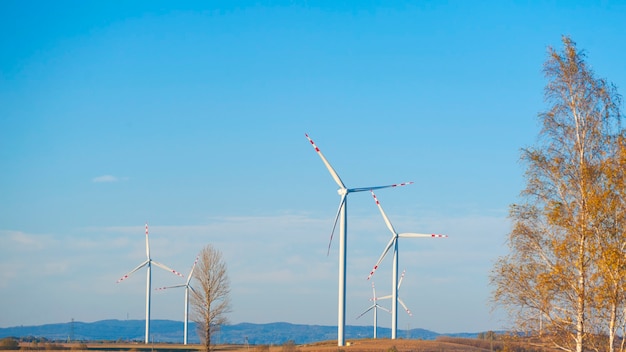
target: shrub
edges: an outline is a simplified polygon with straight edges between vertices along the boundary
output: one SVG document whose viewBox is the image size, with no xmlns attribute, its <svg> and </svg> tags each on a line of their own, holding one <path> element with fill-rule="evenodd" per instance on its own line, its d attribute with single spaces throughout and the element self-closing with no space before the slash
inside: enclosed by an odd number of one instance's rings
<svg viewBox="0 0 626 352">
<path fill-rule="evenodd" d="M 283 352 L 296 352 L 297 350 L 295 343 L 293 340 L 289 340 L 283 344 L 282 349 Z"/>
<path fill-rule="evenodd" d="M 12 337 L 8 337 L 0 340 L 0 350 L 18 350 L 19 348 L 19 342 L 13 338 Z"/>
<path fill-rule="evenodd" d="M 398 352 L 397 348 L 395 347 L 397 346 L 393 346 L 391 347 L 386 351 L 389 352 Z"/>
</svg>

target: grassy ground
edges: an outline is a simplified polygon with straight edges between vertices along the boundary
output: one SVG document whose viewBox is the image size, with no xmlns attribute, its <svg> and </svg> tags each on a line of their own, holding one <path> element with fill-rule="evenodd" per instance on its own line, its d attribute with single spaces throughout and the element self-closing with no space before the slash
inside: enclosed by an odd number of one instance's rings
<svg viewBox="0 0 626 352">
<path fill-rule="evenodd" d="M 369 339 L 349 340 L 346 346 L 338 347 L 336 341 L 327 341 L 303 345 L 263 346 L 223 345 L 215 346 L 214 351 L 235 352 L 328 352 L 332 351 L 357 352 L 439 352 L 459 352 L 464 351 L 473 352 L 506 351 L 528 352 L 541 350 L 537 348 L 515 344 L 506 345 L 501 341 L 492 341 L 472 339 L 440 337 L 436 340 L 425 340 L 399 339 L 395 340 L 387 339 Z M 160 344 L 124 343 L 88 343 L 86 344 L 60 344 L 55 346 L 74 351 L 103 352 L 121 351 L 136 352 L 180 352 L 189 351 L 193 352 L 202 351 L 202 345 Z M 31 346 L 20 346 L 25 350 Z"/>
</svg>

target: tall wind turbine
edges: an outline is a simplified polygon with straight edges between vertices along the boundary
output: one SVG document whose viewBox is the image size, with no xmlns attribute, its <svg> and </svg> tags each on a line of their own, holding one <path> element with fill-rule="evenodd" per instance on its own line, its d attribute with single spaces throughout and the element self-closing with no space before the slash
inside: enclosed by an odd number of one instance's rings
<svg viewBox="0 0 626 352">
<path fill-rule="evenodd" d="M 184 345 L 188 345 L 188 324 L 189 302 L 189 290 L 196 292 L 190 284 L 193 274 L 196 265 L 199 259 L 199 256 L 197 256 L 189 274 L 186 283 L 177 285 L 162 287 L 155 290 L 164 290 L 168 289 L 173 288 L 185 287 L 184 320 Z"/>
<path fill-rule="evenodd" d="M 146 244 L 146 249 L 147 259 L 142 263 L 118 280 L 117 283 L 119 283 L 128 278 L 132 274 L 145 266 L 147 267 L 146 292 L 146 316 L 145 339 L 145 343 L 149 344 L 150 324 L 151 281 L 151 268 L 152 264 L 181 277 L 185 277 L 182 274 L 158 262 L 151 259 L 150 254 L 149 242 L 148 229 L 148 225 L 146 222 L 145 226 Z"/>
<path fill-rule="evenodd" d="M 379 305 L 378 306 L 377 300 L 381 299 L 376 296 L 376 294 L 374 282 L 372 282 L 372 286 L 373 294 L 372 298 L 369 300 L 374 302 L 375 303 L 357 317 L 355 318 L 358 319 L 364 315 L 368 312 L 373 309 L 374 313 L 374 327 L 373 338 L 376 339 L 377 337 L 377 309 L 379 308 L 387 312 L 391 313 L 391 311 L 386 308 Z"/>
<path fill-rule="evenodd" d="M 322 160 L 334 180 L 339 187 L 338 193 L 340 196 L 340 201 L 339 206 L 331 234 L 328 251 L 329 253 L 335 228 L 337 224 L 337 220 L 340 219 L 339 268 L 338 317 L 338 346 L 344 346 L 345 342 L 345 314 L 346 310 L 345 306 L 346 296 L 345 292 L 346 286 L 346 258 L 347 236 L 347 197 L 349 193 L 368 191 L 378 189 L 408 185 L 414 182 L 398 184 L 357 188 L 347 188 L 342 181 L 336 172 L 309 136 L 304 134 Z"/>
<path fill-rule="evenodd" d="M 370 191 L 381 213 L 388 228 L 392 232 L 392 237 L 379 259 L 368 276 L 368 281 L 372 276 L 393 245 L 394 250 L 393 269 L 392 278 L 393 276 L 392 297 L 392 339 L 396 339 L 397 335 L 397 314 L 398 292 L 398 260 L 399 262 L 398 253 L 398 240 L 400 237 L 405 238 L 444 238 L 448 235 L 432 234 L 402 233 L 398 234 L 388 218 L 373 191 Z"/>
</svg>

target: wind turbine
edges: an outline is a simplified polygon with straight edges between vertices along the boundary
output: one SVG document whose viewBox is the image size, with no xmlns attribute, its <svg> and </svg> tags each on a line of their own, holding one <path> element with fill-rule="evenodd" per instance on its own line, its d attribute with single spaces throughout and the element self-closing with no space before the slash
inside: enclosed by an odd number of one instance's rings
<svg viewBox="0 0 626 352">
<path fill-rule="evenodd" d="M 337 220 L 340 219 L 339 260 L 338 321 L 338 346 L 344 346 L 345 342 L 345 309 L 346 296 L 345 292 L 346 286 L 346 264 L 347 230 L 347 197 L 349 193 L 368 191 L 378 189 L 408 185 L 414 182 L 398 184 L 357 188 L 347 188 L 342 181 L 336 172 L 309 136 L 304 134 L 322 160 L 334 180 L 339 187 L 338 193 L 341 197 L 337 214 L 335 218 L 328 249 L 329 253 L 335 228 L 337 224 Z"/>
<path fill-rule="evenodd" d="M 413 316 L 412 312 L 410 310 L 402 300 L 399 296 L 397 299 L 403 307 L 409 316 Z M 399 291 L 401 285 L 404 277 L 405 276 L 405 272 L 406 270 L 405 269 L 402 273 L 398 283 L 397 290 Z M 377 300 L 391 299 L 392 297 L 392 295 L 388 295 L 386 296 L 385 296 L 377 298 Z"/>
<path fill-rule="evenodd" d="M 392 339 L 396 339 L 397 333 L 397 313 L 398 291 L 398 251 L 398 240 L 400 237 L 405 238 L 444 238 L 448 235 L 432 234 L 402 233 L 398 234 L 388 218 L 373 191 L 370 191 L 382 215 L 387 226 L 392 233 L 392 237 L 383 252 L 378 261 L 374 266 L 368 277 L 368 281 L 372 277 L 379 265 L 393 245 L 394 249 L 393 270 L 392 276 L 393 278 L 392 295 Z"/>
<path fill-rule="evenodd" d="M 149 342 L 150 320 L 150 312 L 151 290 L 151 268 L 152 264 L 181 277 L 185 277 L 182 274 L 158 262 L 151 259 L 150 254 L 148 231 L 148 225 L 146 222 L 145 226 L 146 244 L 146 249 L 147 259 L 142 263 L 118 280 L 117 283 L 119 283 L 126 279 L 132 274 L 145 266 L 147 267 L 146 300 L 146 316 L 145 339 L 145 343 L 148 344 Z"/>
<path fill-rule="evenodd" d="M 177 285 L 169 286 L 158 288 L 155 290 L 164 290 L 168 289 L 173 288 L 185 287 L 185 291 L 184 322 L 184 345 L 188 345 L 188 324 L 189 302 L 189 290 L 196 292 L 190 284 L 193 274 L 196 265 L 199 259 L 199 256 L 197 256 L 189 274 L 186 283 Z"/>
<path fill-rule="evenodd" d="M 357 317 L 355 318 L 358 319 L 362 316 L 368 312 L 373 309 L 374 313 L 374 327 L 373 338 L 376 339 L 377 337 L 377 309 L 379 308 L 387 312 L 391 313 L 391 311 L 386 308 L 379 305 L 378 306 L 377 300 L 381 298 L 376 298 L 376 294 L 374 282 L 372 282 L 372 286 L 373 294 L 372 298 L 369 300 L 374 302 L 375 303 Z"/>
</svg>

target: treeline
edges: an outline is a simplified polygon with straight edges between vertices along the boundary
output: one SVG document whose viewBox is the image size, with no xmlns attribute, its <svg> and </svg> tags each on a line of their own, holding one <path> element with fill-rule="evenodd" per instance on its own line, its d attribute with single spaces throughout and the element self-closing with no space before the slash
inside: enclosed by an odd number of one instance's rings
<svg viewBox="0 0 626 352">
<path fill-rule="evenodd" d="M 29 337 L 18 339 L 11 337 L 8 337 L 0 339 L 0 350 L 80 350 L 84 351 L 88 349 L 86 343 L 80 343 L 74 344 L 70 347 L 65 346 L 65 345 L 42 338 Z"/>
</svg>

